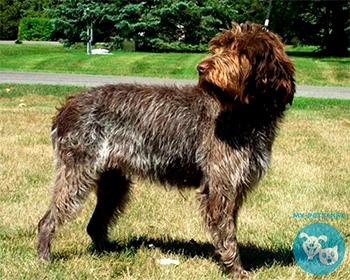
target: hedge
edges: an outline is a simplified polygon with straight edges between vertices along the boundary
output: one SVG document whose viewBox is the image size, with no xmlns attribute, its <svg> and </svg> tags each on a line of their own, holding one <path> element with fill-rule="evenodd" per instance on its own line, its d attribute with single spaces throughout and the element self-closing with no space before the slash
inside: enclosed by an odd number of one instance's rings
<svg viewBox="0 0 350 280">
<path fill-rule="evenodd" d="M 53 23 L 51 19 L 43 18 L 24 18 L 20 21 L 18 35 L 18 40 L 37 41 L 50 41 L 54 32 L 54 27 Z"/>
</svg>

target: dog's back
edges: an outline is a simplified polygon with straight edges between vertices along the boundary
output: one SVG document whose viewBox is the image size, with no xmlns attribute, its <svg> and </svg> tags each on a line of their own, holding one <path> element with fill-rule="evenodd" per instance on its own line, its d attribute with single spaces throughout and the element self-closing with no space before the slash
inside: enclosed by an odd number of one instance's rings
<svg viewBox="0 0 350 280">
<path fill-rule="evenodd" d="M 149 86 L 133 84 L 119 84 L 94 88 L 68 98 L 57 114 L 53 121 L 52 138 L 58 161 L 73 161 L 77 164 L 92 164 L 91 168 L 101 173 L 110 169 L 119 169 L 126 174 L 131 174 L 163 183 L 174 185 L 198 185 L 201 175 L 197 160 L 198 149 L 201 144 L 204 127 L 209 125 L 210 98 L 199 88 L 195 86 L 178 87 L 174 86 Z M 63 150 L 70 152 L 58 153 Z"/>
</svg>

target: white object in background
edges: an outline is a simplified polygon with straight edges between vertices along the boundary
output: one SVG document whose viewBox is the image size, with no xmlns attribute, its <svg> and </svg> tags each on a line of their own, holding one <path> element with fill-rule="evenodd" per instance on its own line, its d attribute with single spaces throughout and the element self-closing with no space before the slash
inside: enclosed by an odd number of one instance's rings
<svg viewBox="0 0 350 280">
<path fill-rule="evenodd" d="M 111 54 L 109 50 L 105 49 L 93 49 L 91 52 L 91 54 Z"/>
<path fill-rule="evenodd" d="M 173 264 L 174 265 L 178 265 L 180 264 L 179 260 L 177 260 L 164 258 L 162 259 L 157 260 L 160 265 L 169 265 Z"/>
</svg>

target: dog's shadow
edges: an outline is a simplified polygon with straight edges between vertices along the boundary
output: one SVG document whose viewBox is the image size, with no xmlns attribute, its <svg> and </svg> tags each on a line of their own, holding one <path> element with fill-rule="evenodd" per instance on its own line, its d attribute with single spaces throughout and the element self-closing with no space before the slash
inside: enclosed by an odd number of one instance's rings
<svg viewBox="0 0 350 280">
<path fill-rule="evenodd" d="M 90 249 L 92 253 L 102 254 L 115 252 L 120 253 L 136 254 L 141 248 L 147 248 L 151 250 L 156 248 L 167 254 L 177 254 L 185 256 L 187 258 L 199 257 L 208 259 L 212 259 L 218 262 L 218 258 L 214 254 L 214 246 L 208 242 L 197 242 L 193 239 L 189 240 L 150 238 L 143 236 L 140 237 L 134 237 L 124 244 L 113 242 L 109 245 L 108 250 L 101 252 L 95 250 L 91 245 Z M 291 250 L 284 248 L 272 250 L 265 248 L 259 248 L 253 245 L 240 245 L 239 247 L 241 258 L 244 268 L 250 271 L 258 269 L 262 267 L 269 267 L 275 264 L 282 266 L 291 266 L 293 263 L 293 255 Z"/>
</svg>

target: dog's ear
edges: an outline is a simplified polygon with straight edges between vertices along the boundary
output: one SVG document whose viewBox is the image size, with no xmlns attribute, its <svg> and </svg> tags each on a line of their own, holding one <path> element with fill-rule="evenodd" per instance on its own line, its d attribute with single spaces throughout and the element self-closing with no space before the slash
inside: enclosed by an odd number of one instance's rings
<svg viewBox="0 0 350 280">
<path fill-rule="evenodd" d="M 323 235 L 322 235 L 318 237 L 319 240 L 323 240 L 325 243 L 327 240 L 327 236 Z"/>
<path fill-rule="evenodd" d="M 243 95 L 254 98 L 258 95 L 269 95 L 280 105 L 292 104 L 295 91 L 294 68 L 293 64 L 285 52 L 283 45 L 279 37 L 273 33 L 262 29 L 256 29 L 242 37 L 239 47 L 240 58 L 249 60 L 251 65 L 249 73 L 246 73 L 247 78 L 246 85 L 247 92 Z"/>
<path fill-rule="evenodd" d="M 301 232 L 299 236 L 299 238 L 306 238 L 304 237 L 309 238 L 308 234 L 307 234 L 303 232 Z"/>
<path fill-rule="evenodd" d="M 282 50 L 274 49 L 275 54 L 273 54 L 270 64 L 268 67 L 267 78 L 267 88 L 271 90 L 276 93 L 276 100 L 280 102 L 285 105 L 288 104 L 292 105 L 293 100 L 295 92 L 295 87 L 294 72 L 295 72 L 293 64 L 282 48 Z"/>
</svg>

